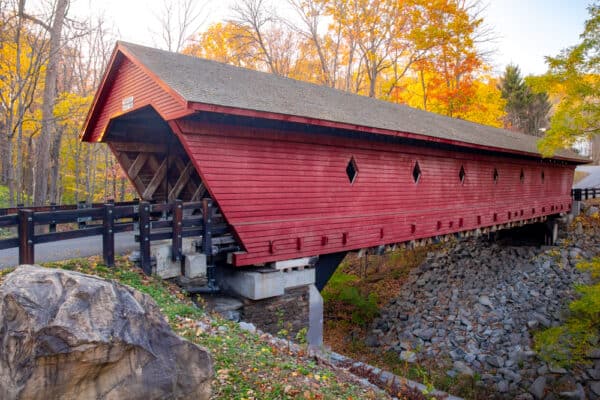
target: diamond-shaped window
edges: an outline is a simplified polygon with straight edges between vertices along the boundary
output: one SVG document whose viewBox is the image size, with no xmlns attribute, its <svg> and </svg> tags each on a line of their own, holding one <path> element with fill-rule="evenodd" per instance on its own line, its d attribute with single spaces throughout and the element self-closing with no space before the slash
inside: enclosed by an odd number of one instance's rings
<svg viewBox="0 0 600 400">
<path fill-rule="evenodd" d="M 418 162 L 416 162 L 413 169 L 412 173 L 413 181 L 416 183 L 418 183 L 420 179 L 422 173 Z"/>
<path fill-rule="evenodd" d="M 356 163 L 356 162 L 353 157 L 349 160 L 349 161 L 346 168 L 346 173 L 350 183 L 353 183 L 356 178 L 358 173 L 358 169 Z"/>
<path fill-rule="evenodd" d="M 465 179 L 466 175 L 464 168 L 462 165 L 459 173 L 459 177 L 461 184 L 464 184 Z"/>
<path fill-rule="evenodd" d="M 520 176 L 519 178 L 521 183 L 524 183 L 525 179 L 525 176 L 524 171 L 522 168 L 520 172 Z"/>
<path fill-rule="evenodd" d="M 494 168 L 493 176 L 493 180 L 495 184 L 496 183 L 498 182 L 499 176 L 498 172 L 496 168 Z"/>
</svg>

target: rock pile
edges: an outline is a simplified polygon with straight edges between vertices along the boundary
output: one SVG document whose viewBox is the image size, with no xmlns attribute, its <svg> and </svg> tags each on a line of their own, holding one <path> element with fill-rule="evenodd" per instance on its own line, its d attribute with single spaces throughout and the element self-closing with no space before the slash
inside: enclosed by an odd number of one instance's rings
<svg viewBox="0 0 600 400">
<path fill-rule="evenodd" d="M 525 398 L 543 398 L 558 379 L 562 388 L 568 388 L 571 398 L 583 398 L 584 387 L 594 399 L 595 379 L 600 377 L 600 359 L 589 373 L 572 377 L 567 371 L 542 364 L 532 349 L 531 332 L 536 329 L 554 326 L 564 320 L 566 304 L 574 297 L 573 284 L 587 282 L 588 278 L 574 267 L 582 259 L 589 259 L 596 253 L 600 233 L 585 231 L 580 223 L 568 240 L 562 239 L 557 247 L 528 247 L 508 246 L 481 239 L 460 242 L 444 250 L 430 254 L 422 265 L 412 271 L 399 297 L 383 308 L 380 316 L 374 323 L 367 343 L 383 351 L 394 350 L 402 360 L 413 362 L 427 358 L 446 362 L 450 376 L 461 374 L 481 376 L 479 384 L 511 397 L 519 393 Z"/>
</svg>

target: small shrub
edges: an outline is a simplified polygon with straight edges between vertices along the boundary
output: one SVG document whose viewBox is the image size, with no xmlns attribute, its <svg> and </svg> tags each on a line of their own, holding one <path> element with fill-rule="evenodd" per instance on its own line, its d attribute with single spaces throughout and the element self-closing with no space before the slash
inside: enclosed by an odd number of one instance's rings
<svg viewBox="0 0 600 400">
<path fill-rule="evenodd" d="M 595 258 L 591 261 L 579 263 L 577 269 L 590 272 L 593 282 L 589 285 L 579 285 L 574 287 L 579 297 L 570 303 L 569 307 L 570 315 L 563 325 L 546 329 L 535 334 L 535 349 L 543 360 L 551 364 L 568 367 L 578 364 L 588 363 L 587 356 L 592 349 L 598 345 L 600 329 L 600 258 Z"/>
</svg>

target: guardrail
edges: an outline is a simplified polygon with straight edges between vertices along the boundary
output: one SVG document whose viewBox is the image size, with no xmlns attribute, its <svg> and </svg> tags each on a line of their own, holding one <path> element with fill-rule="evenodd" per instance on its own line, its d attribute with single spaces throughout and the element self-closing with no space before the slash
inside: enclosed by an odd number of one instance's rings
<svg viewBox="0 0 600 400">
<path fill-rule="evenodd" d="M 148 202 L 138 202 L 94 204 L 84 207 L 80 205 L 51 206 L 24 208 L 0 209 L 0 228 L 16 228 L 17 237 L 0 240 L 0 250 L 19 247 L 19 264 L 33 264 L 35 260 L 35 246 L 39 244 L 86 237 L 102 235 L 102 251 L 104 263 L 108 266 L 114 266 L 115 253 L 114 238 L 115 233 L 140 230 L 135 237 L 140 245 L 140 264 L 145 273 L 150 274 L 152 269 L 150 247 L 152 241 L 171 239 L 172 243 L 172 261 L 182 261 L 182 239 L 186 237 L 202 236 L 202 248 L 208 259 L 213 256 L 212 236 L 228 233 L 228 226 L 224 223 L 216 223 L 215 214 L 216 210 L 211 199 L 205 199 L 201 202 L 184 203 L 180 199 L 170 203 L 152 204 Z M 72 229 L 68 225 L 65 230 L 57 231 L 57 225 L 77 224 L 77 229 Z M 40 229 L 35 227 L 48 226 L 48 232 L 39 233 Z M 189 210 L 186 217 L 184 210 Z"/>
<path fill-rule="evenodd" d="M 577 201 L 581 201 L 585 200 L 600 198 L 600 188 L 579 188 L 575 189 L 572 189 L 571 193 L 572 193 L 573 200 Z"/>
</svg>

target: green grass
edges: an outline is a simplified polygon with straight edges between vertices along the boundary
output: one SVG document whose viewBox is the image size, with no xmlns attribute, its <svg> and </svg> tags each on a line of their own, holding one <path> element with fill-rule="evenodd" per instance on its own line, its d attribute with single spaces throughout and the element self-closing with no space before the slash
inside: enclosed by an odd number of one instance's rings
<svg viewBox="0 0 600 400">
<path fill-rule="evenodd" d="M 302 354 L 293 353 L 272 345 L 264 338 L 252 333 L 241 330 L 237 324 L 222 319 L 216 315 L 208 316 L 174 285 L 154 277 L 147 277 L 125 259 L 118 259 L 116 268 L 108 268 L 93 258 L 43 264 L 47 267 L 67 269 L 98 276 L 125 284 L 151 296 L 156 302 L 176 333 L 185 338 L 209 350 L 215 362 L 215 374 L 212 399 L 370 399 L 389 398 L 388 396 L 374 393 L 355 384 L 342 373 L 317 364 L 314 360 Z M 0 274 L 0 284 L 4 277 L 11 270 L 2 270 Z M 200 328 L 197 321 L 202 321 L 208 329 Z"/>
<path fill-rule="evenodd" d="M 323 292 L 323 297 L 325 302 L 330 305 L 335 304 L 342 307 L 348 311 L 351 317 L 352 322 L 362 326 L 368 325 L 378 314 L 378 298 L 377 294 L 373 292 L 366 294 L 361 293 L 357 287 L 352 285 L 360 280 L 356 275 L 344 273 L 340 267 L 331 278 Z"/>
</svg>

